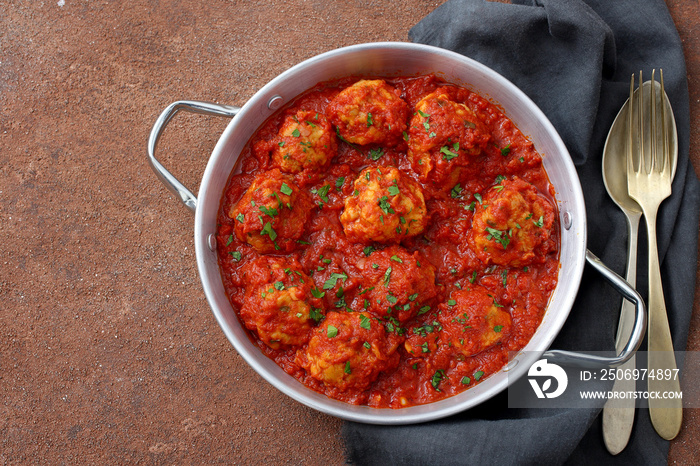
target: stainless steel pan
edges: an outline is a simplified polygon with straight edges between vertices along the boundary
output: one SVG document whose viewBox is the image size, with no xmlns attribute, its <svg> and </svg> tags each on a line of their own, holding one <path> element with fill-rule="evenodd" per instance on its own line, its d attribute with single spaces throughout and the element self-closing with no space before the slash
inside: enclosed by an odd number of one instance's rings
<svg viewBox="0 0 700 466">
<path fill-rule="evenodd" d="M 643 337 L 646 318 L 644 304 L 638 293 L 586 249 L 586 224 L 584 200 L 578 177 L 565 145 L 547 118 L 525 94 L 496 72 L 464 56 L 435 47 L 406 43 L 369 43 L 334 50 L 306 60 L 273 79 L 240 108 L 202 102 L 178 101 L 167 107 L 155 123 L 148 142 L 149 160 L 157 176 L 195 215 L 194 237 L 197 263 L 204 291 L 213 312 L 226 336 L 249 365 L 278 389 L 307 406 L 344 419 L 377 424 L 407 424 L 437 419 L 468 409 L 490 398 L 505 389 L 509 382 L 525 374 L 533 363 L 543 357 L 554 363 L 591 367 L 623 364 L 636 351 Z M 529 343 L 506 367 L 473 388 L 451 398 L 430 404 L 394 410 L 351 405 L 328 398 L 303 386 L 260 352 L 247 336 L 225 294 L 218 264 L 215 238 L 217 213 L 226 183 L 242 149 L 250 137 L 272 113 L 301 93 L 319 82 L 349 76 L 408 76 L 434 73 L 447 81 L 470 89 L 498 104 L 543 155 L 544 166 L 555 189 L 561 227 L 561 244 L 559 282 L 552 295 L 542 323 Z M 610 358 L 548 349 L 566 320 L 574 302 L 586 261 L 596 269 L 626 298 L 636 304 L 636 323 L 630 339 L 619 356 Z M 157 142 L 167 124 L 179 110 L 232 118 L 211 154 L 196 197 L 161 165 L 155 157 Z"/>
</svg>

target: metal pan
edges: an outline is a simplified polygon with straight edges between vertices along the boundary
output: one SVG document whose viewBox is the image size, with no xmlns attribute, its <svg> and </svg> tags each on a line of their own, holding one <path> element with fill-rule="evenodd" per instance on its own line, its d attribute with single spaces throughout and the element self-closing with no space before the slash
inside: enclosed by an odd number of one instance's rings
<svg viewBox="0 0 700 466">
<path fill-rule="evenodd" d="M 248 364 L 270 383 L 297 401 L 322 412 L 348 420 L 380 424 L 407 424 L 439 419 L 470 408 L 506 389 L 509 383 L 527 373 L 530 366 L 543 357 L 551 362 L 586 367 L 616 366 L 625 362 L 639 346 L 644 335 L 646 316 L 644 304 L 637 292 L 586 249 L 586 224 L 584 200 L 578 177 L 565 145 L 545 115 L 522 91 L 493 70 L 464 56 L 432 46 L 394 42 L 362 44 L 334 50 L 306 60 L 276 77 L 260 90 L 241 108 L 201 102 L 179 101 L 167 107 L 155 123 L 148 143 L 149 161 L 157 176 L 195 215 L 194 238 L 197 264 L 204 291 L 211 308 L 225 335 Z M 278 109 L 304 91 L 323 81 L 350 76 L 387 77 L 421 75 L 433 73 L 445 80 L 472 90 L 496 103 L 526 136 L 530 138 L 543 158 L 544 166 L 555 189 L 561 227 L 560 267 L 558 281 L 541 324 L 529 343 L 508 365 L 473 388 L 453 397 L 433 403 L 393 410 L 350 405 L 310 390 L 285 372 L 259 350 L 248 337 L 225 293 L 217 260 L 215 233 L 219 204 L 228 179 L 245 144 L 262 123 Z M 627 299 L 635 303 L 636 319 L 631 338 L 619 355 L 611 358 L 548 349 L 567 319 L 577 293 L 586 261 L 596 269 Z M 179 110 L 211 115 L 233 117 L 211 154 L 196 197 L 161 165 L 155 157 L 158 139 L 168 123 Z"/>
</svg>

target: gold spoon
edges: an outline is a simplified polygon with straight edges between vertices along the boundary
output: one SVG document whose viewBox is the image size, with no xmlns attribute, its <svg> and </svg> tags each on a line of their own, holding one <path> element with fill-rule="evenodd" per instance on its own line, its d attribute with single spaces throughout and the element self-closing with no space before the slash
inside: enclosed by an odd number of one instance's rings
<svg viewBox="0 0 700 466">
<path fill-rule="evenodd" d="M 626 280 L 634 287 L 636 286 L 637 252 L 638 229 L 642 211 L 637 202 L 628 195 L 626 171 L 628 140 L 629 98 L 617 115 L 609 132 L 604 149 L 602 168 L 604 184 L 609 195 L 624 213 L 627 221 L 628 240 Z M 607 402 L 603 410 L 603 436 L 606 447 L 611 454 L 615 455 L 621 452 L 627 445 L 634 421 L 635 407 L 635 399 L 622 398 Z M 635 311 L 634 305 L 627 300 L 623 300 L 616 340 L 616 351 L 620 351 L 628 339 L 633 327 Z M 635 380 L 616 380 L 612 390 L 616 392 L 635 391 Z M 675 138 L 671 138 L 671 161 L 672 176 L 674 176 L 676 168 L 677 142 Z M 622 371 L 635 368 L 635 357 L 620 367 Z M 666 96 L 666 104 L 670 110 L 670 105 Z"/>
</svg>

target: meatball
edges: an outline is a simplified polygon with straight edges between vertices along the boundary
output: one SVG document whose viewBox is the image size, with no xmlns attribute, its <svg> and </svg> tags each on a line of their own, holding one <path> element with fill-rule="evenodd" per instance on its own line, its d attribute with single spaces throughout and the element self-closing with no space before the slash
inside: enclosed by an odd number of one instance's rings
<svg viewBox="0 0 700 466">
<path fill-rule="evenodd" d="M 310 196 L 295 185 L 291 177 L 281 173 L 277 168 L 257 176 L 237 204 L 229 210 L 228 216 L 234 220 L 234 231 L 238 239 L 249 244 L 260 253 L 282 252 L 287 253 L 293 251 L 297 246 L 297 240 L 303 235 L 305 225 L 310 217 L 313 206 Z"/>
<path fill-rule="evenodd" d="M 378 317 L 395 317 L 400 323 L 404 323 L 417 315 L 424 304 L 436 296 L 437 290 L 435 283 L 435 268 L 420 252 L 410 253 L 401 246 L 391 246 L 381 250 L 372 252 L 363 262 L 363 289 L 368 291 L 362 295 L 364 299 L 364 305 L 367 310 Z"/>
<path fill-rule="evenodd" d="M 556 248 L 553 237 L 555 217 L 555 208 L 547 198 L 539 194 L 535 186 L 522 180 L 515 178 L 501 183 L 490 188 L 476 209 L 468 236 L 469 245 L 483 263 L 517 267 L 521 267 L 536 262 L 543 262 L 546 254 Z"/>
<path fill-rule="evenodd" d="M 488 129 L 478 116 L 464 104 L 455 101 L 456 87 L 444 86 L 426 96 L 416 104 L 415 113 L 410 123 L 408 133 L 408 157 L 412 167 L 422 181 L 429 181 L 437 185 L 441 185 L 450 190 L 460 178 L 463 168 L 471 164 L 474 156 L 481 154 L 491 139 Z"/>
<path fill-rule="evenodd" d="M 273 145 L 272 158 L 274 165 L 279 167 L 282 171 L 295 174 L 307 169 L 318 171 L 328 166 L 337 152 L 337 137 L 328 119 L 323 115 L 317 112 L 300 110 L 295 114 L 287 116 L 283 122 L 276 139 L 277 144 Z"/>
<path fill-rule="evenodd" d="M 442 329 L 440 337 L 442 344 L 446 344 L 463 355 L 468 357 L 483 351 L 504 340 L 510 335 L 512 324 L 512 319 L 509 313 L 500 306 L 484 287 L 476 286 L 469 289 L 455 291 L 448 301 L 439 305 L 438 320 Z"/>
<path fill-rule="evenodd" d="M 383 325 L 367 313 L 330 312 L 322 324 L 314 332 L 307 346 L 297 352 L 296 361 L 313 378 L 320 381 L 327 387 L 331 387 L 341 392 L 351 388 L 362 390 L 366 388 L 383 372 L 397 367 L 400 357 L 396 350 L 400 341 L 392 334 L 388 334 Z"/>
<path fill-rule="evenodd" d="M 345 207 L 340 219 L 347 237 L 353 242 L 399 242 L 403 239 L 420 234 L 424 229 L 428 220 L 425 202 L 421 188 L 416 182 L 393 167 L 368 167 L 361 172 L 354 183 L 354 193 L 345 198 Z"/>
<path fill-rule="evenodd" d="M 401 142 L 406 129 L 409 112 L 408 104 L 400 96 L 400 91 L 394 88 L 382 80 L 361 80 L 341 91 L 331 102 L 326 109 L 331 121 L 336 127 L 341 137 L 350 143 L 362 145 L 372 144 L 394 146 Z"/>
<path fill-rule="evenodd" d="M 311 336 L 311 332 L 323 315 L 323 305 L 320 299 L 314 297 L 312 292 L 315 288 L 314 281 L 303 272 L 300 265 L 296 260 L 267 256 L 261 256 L 246 265 L 243 272 L 247 285 L 243 304 L 240 310 L 240 317 L 247 328 L 256 332 L 261 341 L 273 349 L 297 347 L 305 344 Z"/>
</svg>

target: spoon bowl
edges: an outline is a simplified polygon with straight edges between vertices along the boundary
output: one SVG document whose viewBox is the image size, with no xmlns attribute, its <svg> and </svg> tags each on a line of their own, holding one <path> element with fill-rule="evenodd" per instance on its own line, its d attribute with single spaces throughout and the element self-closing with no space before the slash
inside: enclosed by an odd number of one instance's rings
<svg viewBox="0 0 700 466">
<path fill-rule="evenodd" d="M 629 196 L 628 191 L 626 169 L 626 156 L 629 143 L 628 139 L 629 99 L 627 99 L 615 119 L 608 135 L 604 149 L 602 167 L 603 179 L 607 192 L 615 203 L 624 211 L 635 212 L 641 214 L 641 208 L 637 202 Z M 668 96 L 664 93 L 663 98 L 665 109 L 666 124 L 670 134 L 677 134 L 675 121 L 671 105 Z M 668 141 L 670 158 L 672 179 L 675 175 L 678 155 L 677 138 L 672 138 Z M 642 84 L 645 95 L 649 95 L 649 89 L 652 84 L 650 80 Z M 635 97 L 641 89 L 636 89 L 635 93 Z"/>
</svg>

